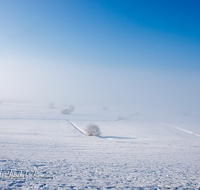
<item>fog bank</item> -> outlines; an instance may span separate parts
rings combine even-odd
[[[27,64],[7,64],[2,67],[0,71],[0,88],[1,92],[0,97],[1,101],[8,100],[16,100],[24,101],[65,103],[67,102],[75,104],[86,104],[131,106],[151,108],[161,107],[171,109],[198,109],[200,105],[199,96],[200,98],[200,78],[197,74],[187,73],[144,70],[125,68],[112,68],[106,67],[72,66],[64,64],[57,67],[55,66],[41,64],[41,65],[30,66]]]

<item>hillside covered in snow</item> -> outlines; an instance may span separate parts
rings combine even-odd
[[[17,189],[25,188],[40,189],[55,189],[59,188],[72,189],[166,189],[186,188],[195,189],[200,188],[200,122],[196,116],[176,113],[178,114],[169,117],[161,116],[158,111],[158,117],[149,114],[150,112],[133,110],[125,112],[111,107],[107,110],[103,110],[99,107],[76,106],[73,114],[65,115],[61,113],[62,107],[51,109],[46,106],[38,104],[10,103],[3,103],[0,106],[0,189],[6,188]],[[85,136],[85,127],[90,124],[94,124],[98,126],[101,132],[100,136]]]

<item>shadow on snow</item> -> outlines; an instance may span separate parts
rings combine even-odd
[[[127,137],[123,137],[113,136],[99,136],[99,138],[109,138],[122,139],[137,139],[135,138]]]

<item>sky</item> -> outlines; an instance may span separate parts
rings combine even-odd
[[[138,1],[130,0],[56,0],[0,0],[0,100],[22,100],[54,102],[59,101],[77,104],[81,103],[118,104],[157,106],[171,105],[173,107],[195,108],[199,109],[200,103],[200,23],[199,0],[162,0],[142,0]]]

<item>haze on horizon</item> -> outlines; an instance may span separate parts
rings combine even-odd
[[[96,1],[92,0],[74,1],[32,0],[28,1],[20,0],[0,1],[0,100],[22,100],[52,102],[65,102],[94,104],[135,105],[144,107],[163,106],[171,109],[178,108],[199,110],[200,102],[200,28],[199,22],[200,14],[198,9],[200,1],[155,1],[133,1],[107,0]]]

